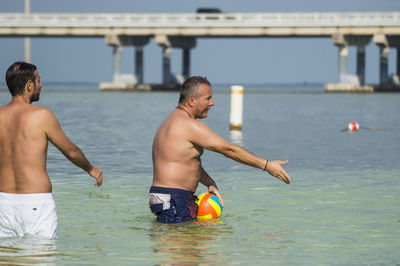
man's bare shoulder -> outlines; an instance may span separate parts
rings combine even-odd
[[[53,113],[50,109],[42,106],[36,105],[30,105],[26,107],[26,109],[21,113],[20,113],[22,121],[24,121],[25,122],[27,126],[33,126],[39,129],[46,131],[51,127],[52,127],[58,123],[57,119]]]
[[[0,114],[4,114],[6,113],[12,116],[16,116],[15,115],[19,116],[36,117],[40,118],[47,119],[50,117],[54,117],[54,114],[47,108],[42,106],[38,106],[29,104],[20,104],[10,103],[0,107]]]
[[[187,135],[191,135],[197,131],[202,130],[208,128],[205,124],[198,120],[187,116],[187,114],[183,113],[180,112],[182,111],[176,110],[171,113],[168,119],[169,121],[178,132],[181,132],[187,134]]]
[[[0,106],[0,113],[4,112],[11,108],[12,107],[12,103],[10,101],[10,103]]]
[[[45,107],[41,106],[34,105],[30,105],[24,112],[27,117],[33,122],[40,122],[44,124],[51,123],[51,121],[53,121],[55,117],[51,110]]]
[[[40,115],[45,117],[54,116],[53,112],[49,109],[49,108],[37,105],[31,105],[33,110],[34,111],[36,115]]]

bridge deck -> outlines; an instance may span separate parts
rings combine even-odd
[[[47,13],[33,13],[29,14],[17,13],[0,13],[0,36],[26,36],[105,36],[111,31],[115,34],[122,35],[143,36],[170,35],[204,37],[237,37],[278,36],[331,36],[332,34],[363,35],[383,34],[388,35],[400,35],[400,12],[371,12],[369,13],[230,13],[208,14],[179,13],[163,14],[119,14],[91,13],[74,14],[62,13],[57,14]]]

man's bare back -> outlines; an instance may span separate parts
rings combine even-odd
[[[35,106],[30,103],[39,100],[42,85],[40,81],[40,76],[37,70],[34,70],[34,80],[28,79],[25,84],[19,83],[26,77],[20,68],[35,66],[22,62],[17,62],[11,66],[7,73],[7,84],[12,95],[12,99],[10,103],[0,108],[0,192],[21,194],[30,193],[47,193],[52,191],[52,186],[46,170],[46,164],[48,141],[58,148],[66,157],[76,165],[86,171],[96,179],[96,185],[100,187],[103,177],[102,171],[98,167],[91,165],[78,147],[70,141],[63,131],[57,119],[49,109],[39,106]]]
[[[12,102],[0,108],[0,147],[0,191],[8,193],[44,193],[52,191],[52,187],[46,171],[47,141],[46,133],[44,130],[50,111],[42,107],[24,103]]]
[[[102,170],[96,166],[90,164],[80,149],[67,138],[54,114],[47,108],[32,105],[31,103],[39,100],[42,86],[36,66],[25,62],[16,62],[8,68],[6,75],[6,83],[12,97],[10,103],[0,108],[0,211],[2,215],[0,222],[0,237],[9,237],[29,235],[38,235],[51,238],[56,237],[56,233],[58,221],[55,203],[52,194],[52,185],[46,169],[47,150],[49,141],[56,147],[72,162],[96,179],[95,186],[101,186],[103,178]]]

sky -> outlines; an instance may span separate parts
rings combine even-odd
[[[333,83],[338,81],[338,48],[333,45],[331,38],[219,38],[211,39],[198,37],[196,46],[191,52],[191,75],[205,76],[214,84],[259,84],[278,83],[282,84],[295,83]],[[131,0],[31,0],[31,13],[193,13],[200,7],[211,7],[218,8],[225,12],[238,13],[253,12],[357,12],[400,11],[400,0],[229,0],[147,0],[143,1]],[[56,38],[32,37],[31,42],[32,63],[38,67],[42,82],[87,82],[96,83],[112,81],[112,48],[105,43],[104,38]],[[20,37],[0,37],[0,83],[4,83],[4,76],[7,69],[13,62],[24,59],[24,39]],[[162,79],[162,49],[152,40],[144,49],[144,83],[159,83]],[[379,48],[371,41],[366,48],[366,83],[373,84],[379,82]],[[0,12],[24,12],[24,0],[0,0]],[[124,47],[122,73],[134,73],[134,47]],[[178,74],[182,72],[182,49],[172,49],[171,71]],[[348,61],[348,74],[356,74],[356,47],[350,47]],[[396,72],[396,63],[397,49],[391,48],[389,52],[389,74]]]

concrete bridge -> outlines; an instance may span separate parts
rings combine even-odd
[[[388,59],[389,47],[397,47],[397,80],[400,75],[400,12],[375,12],[371,13],[195,13],[149,14],[75,14],[61,13],[57,14],[47,13],[0,13],[0,36],[45,36],[52,37],[56,36],[69,37],[104,37],[106,43],[113,47],[113,83],[102,83],[103,88],[117,88],[121,89],[140,88],[143,82],[143,48],[153,37],[163,50],[163,67],[162,78],[164,86],[177,84],[190,75],[190,50],[196,46],[196,38],[207,38],[230,37],[240,38],[253,37],[326,37],[331,38],[334,45],[338,46],[339,87],[352,88],[363,88],[365,84],[365,46],[373,41],[380,49],[379,83],[383,86],[389,85],[391,81],[388,75]],[[135,46],[135,75],[122,75],[121,70],[121,54],[123,46]],[[175,75],[170,72],[171,48],[181,48],[183,52],[182,58],[183,70],[180,75]],[[348,75],[347,70],[348,46],[357,46],[357,76]]]

